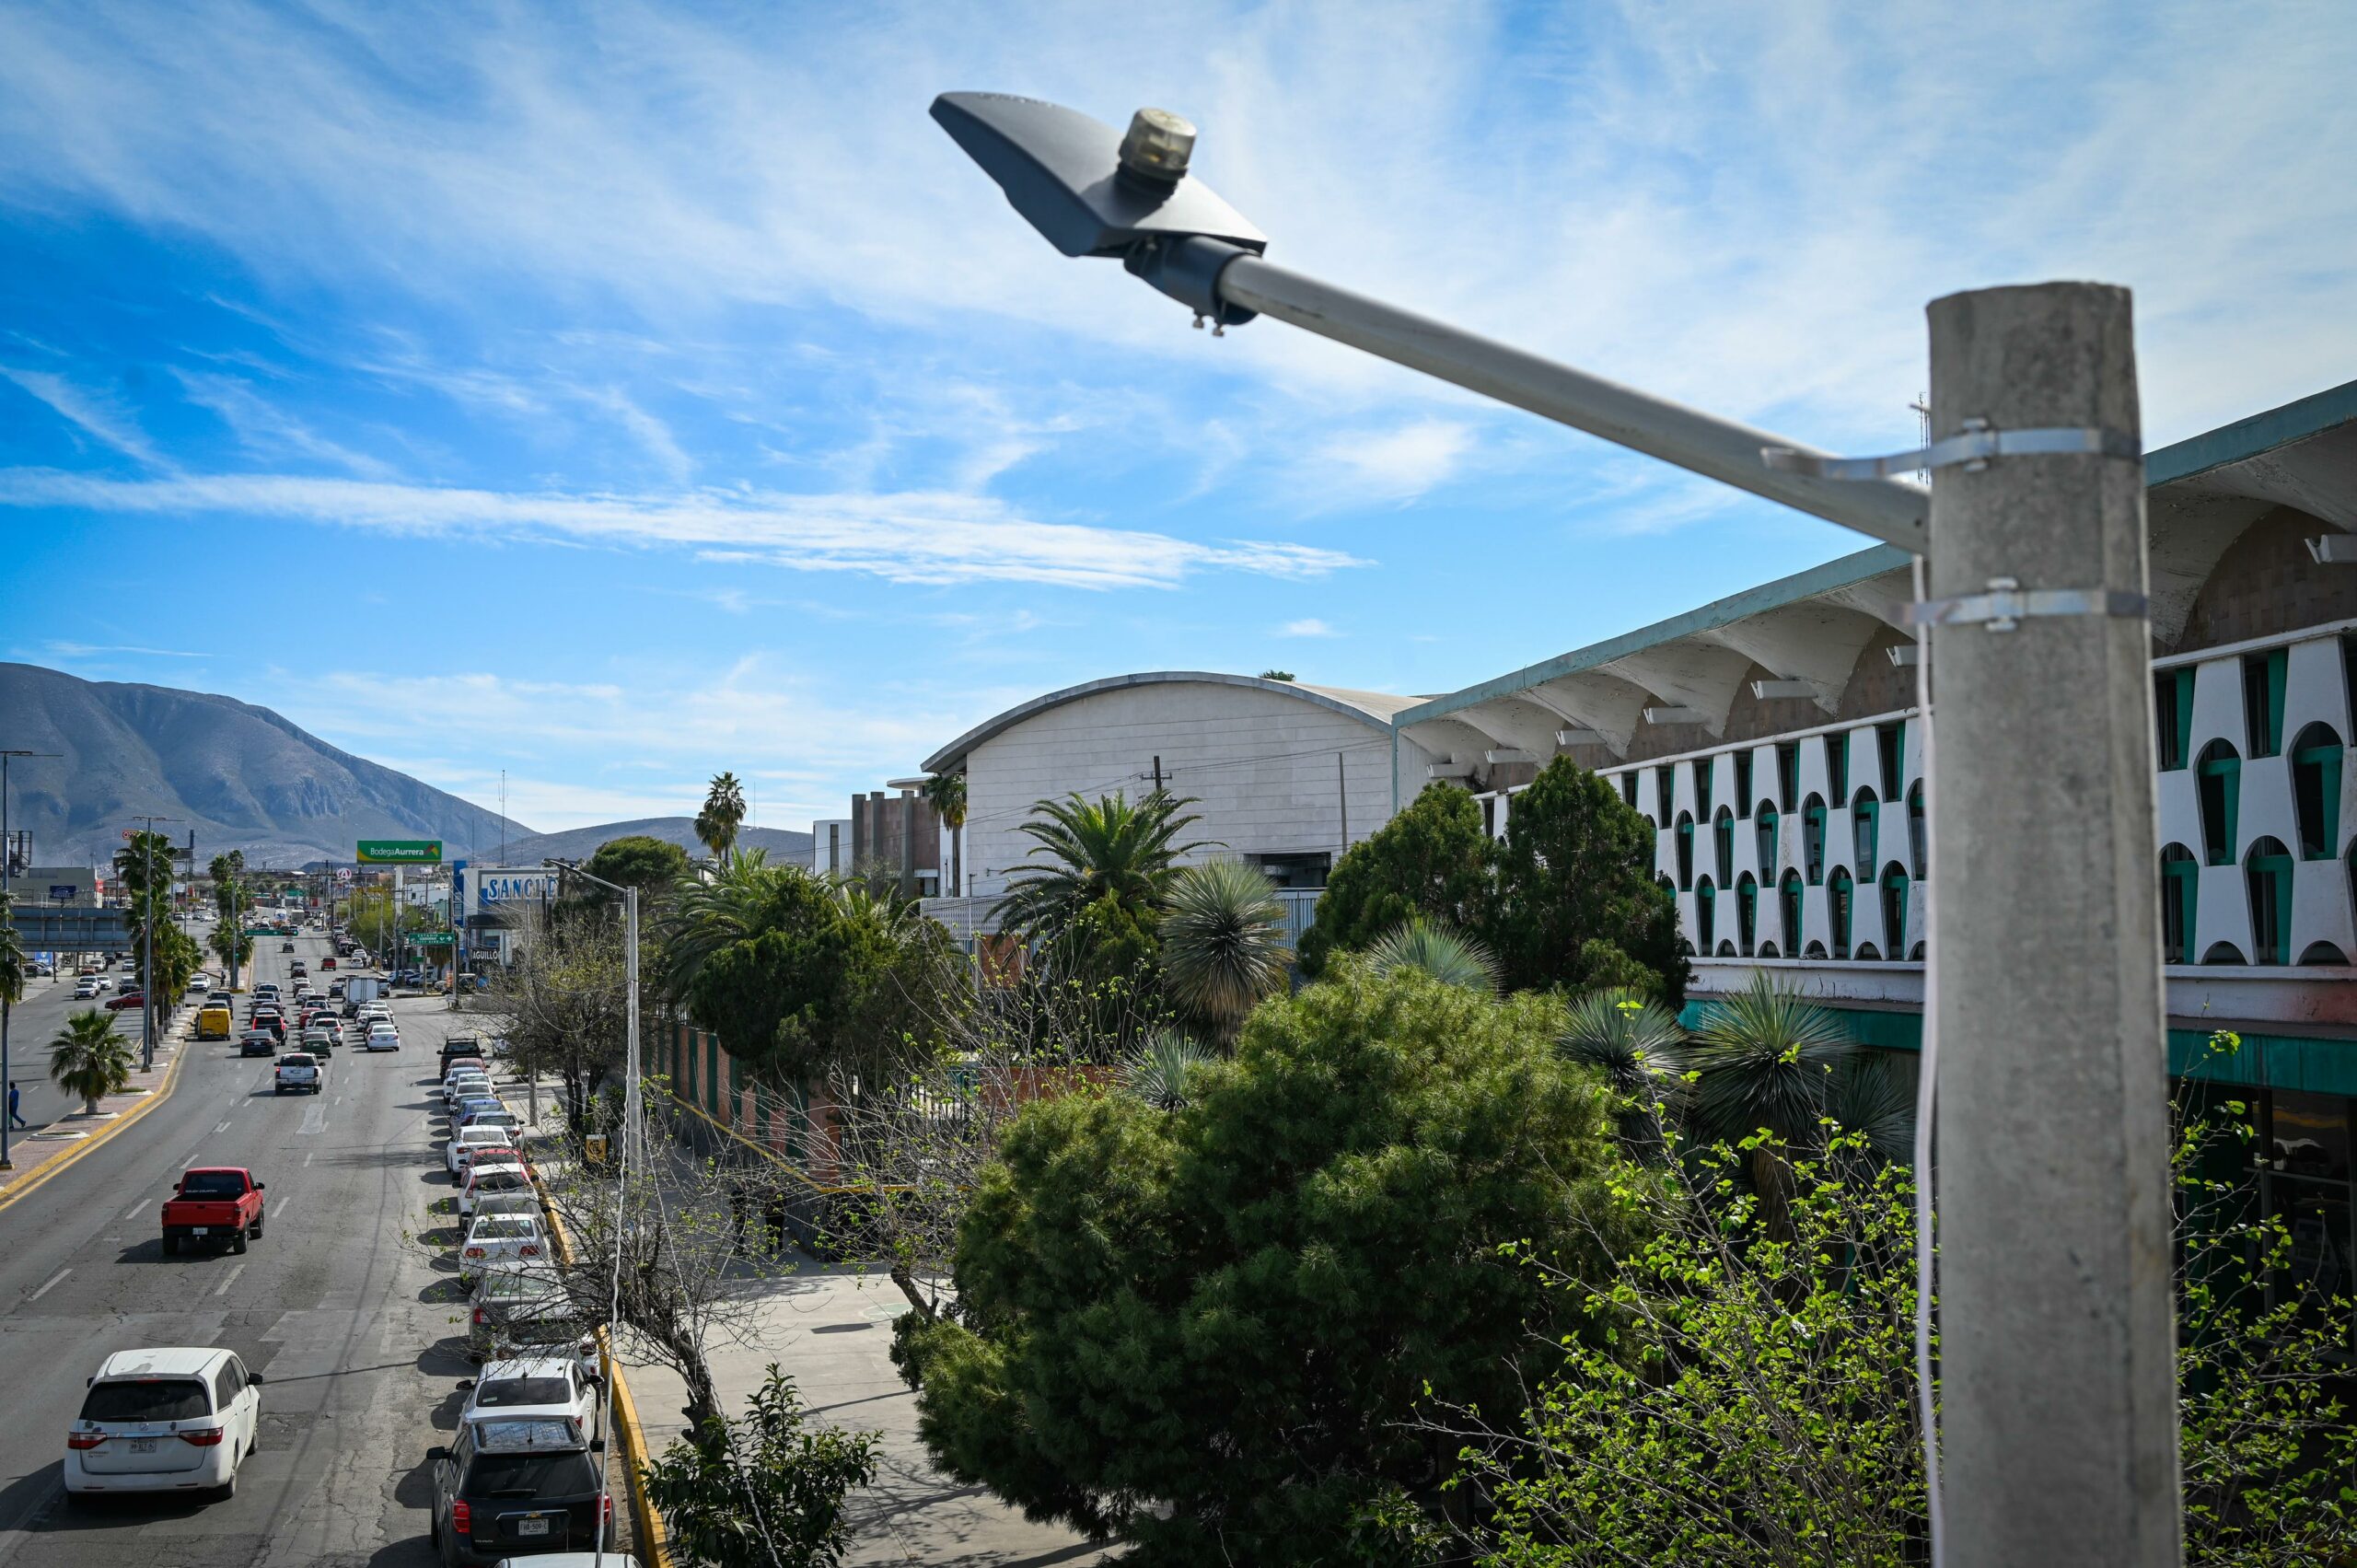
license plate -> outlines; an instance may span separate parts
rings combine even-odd
[[[130,1450],[134,1453],[155,1453],[157,1447],[157,1438],[133,1438],[130,1443]]]
[[[540,1516],[523,1517],[517,1521],[517,1533],[521,1537],[547,1536],[551,1529],[551,1522],[548,1517]]]
[[[197,1237],[203,1237],[209,1235],[209,1227],[192,1227],[191,1234]]]

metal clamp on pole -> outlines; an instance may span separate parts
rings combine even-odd
[[[1987,591],[1982,594],[1907,603],[1899,607],[1899,620],[1910,625],[1945,625],[1982,624],[1991,632],[2014,631],[2021,620],[2031,618],[2088,616],[2134,619],[2148,614],[2148,596],[2130,592],[2084,589],[2021,590],[2017,578],[1997,577],[1989,579]]]
[[[2141,461],[2142,455],[2136,438],[2125,432],[2101,427],[2039,427],[1999,431],[1984,419],[1967,418],[1960,433],[1922,447],[1880,457],[1857,459],[1821,457],[1782,447],[1762,447],[1761,461],[1770,469],[1843,481],[1877,480],[1954,465],[1979,472],[1993,459],[2003,457],[2084,455]]]

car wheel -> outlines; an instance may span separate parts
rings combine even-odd
[[[210,1500],[215,1503],[226,1503],[235,1498],[238,1491],[238,1476],[234,1465],[226,1482],[213,1491]]]
[[[251,1238],[257,1240],[261,1239],[264,1233],[264,1220],[257,1220],[250,1228],[249,1233]]]
[[[162,1249],[165,1255],[169,1256],[177,1255],[180,1245],[179,1237],[169,1235],[162,1237]]]
[[[231,1237],[230,1250],[234,1255],[243,1255],[247,1250],[248,1245],[245,1230],[241,1227]]]

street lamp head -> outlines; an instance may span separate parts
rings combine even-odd
[[[1062,106],[1007,94],[954,91],[935,98],[931,115],[1002,189],[1011,205],[1062,254],[1118,258],[1134,274],[1201,313],[1230,325],[1249,319],[1251,313],[1218,300],[1217,272],[1237,255],[1263,253],[1268,238],[1199,180],[1188,177],[1196,128],[1178,115],[1157,109],[1140,110],[1126,133]]]

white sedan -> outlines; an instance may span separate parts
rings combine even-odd
[[[578,1440],[585,1443],[598,1433],[601,1392],[597,1379],[572,1356],[540,1356],[486,1361],[476,1377],[460,1382],[469,1396],[459,1413],[460,1422],[528,1418],[565,1420],[573,1423]]]
[[[447,1141],[445,1154],[446,1167],[455,1180],[462,1182],[476,1153],[485,1150],[499,1150],[517,1153],[511,1133],[503,1129],[486,1127],[461,1131]]]
[[[539,1264],[547,1253],[547,1243],[536,1214],[508,1214],[473,1216],[459,1256],[460,1275],[471,1279],[492,1266]]]
[[[488,1075],[481,1073],[462,1073],[454,1074],[445,1082],[442,1092],[447,1108],[467,1098],[480,1096],[490,1096],[493,1094]]]
[[[399,1050],[401,1042],[397,1029],[389,1022],[379,1022],[370,1026],[359,1047],[368,1051]]]
[[[70,1499],[102,1493],[195,1492],[221,1500],[235,1494],[238,1467],[257,1445],[261,1377],[248,1372],[236,1353],[216,1348],[177,1347],[113,1352],[90,1380],[79,1414],[68,1428],[63,1481]]]
[[[458,1212],[462,1218],[472,1219],[479,1204],[484,1198],[496,1193],[529,1193],[529,1182],[520,1161],[485,1162],[470,1168],[458,1200]]]

